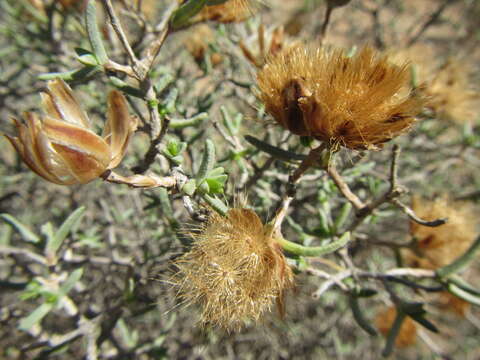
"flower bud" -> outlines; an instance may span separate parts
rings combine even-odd
[[[18,137],[5,135],[15,148],[30,169],[48,181],[62,185],[83,184],[91,181],[98,177],[107,170],[117,166],[124,154],[131,135],[136,130],[136,120],[129,115],[125,99],[122,94],[116,91],[111,92],[108,99],[108,116],[103,137],[98,136],[92,131],[88,116],[80,107],[69,86],[61,80],[53,80],[48,83],[46,92],[41,94],[45,115],[40,116],[34,113],[24,113],[26,124],[22,124],[14,118],[14,122],[18,133]]]

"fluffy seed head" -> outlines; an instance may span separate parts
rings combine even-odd
[[[459,123],[471,123],[475,121],[480,103],[480,92],[471,86],[470,75],[468,71],[469,67],[451,58],[445,65],[441,67],[425,89],[426,94],[431,98],[429,105],[438,117]]]
[[[259,217],[252,210],[236,208],[229,211],[225,218],[213,213],[206,224],[201,227],[200,231],[192,234],[194,242],[190,251],[178,259],[175,264],[178,271],[171,280],[178,289],[179,297],[188,304],[199,303],[202,307],[201,322],[205,325],[219,326],[228,330],[237,330],[243,326],[246,321],[258,321],[262,315],[269,310],[275,301],[282,311],[284,291],[292,286],[293,278],[292,272],[283,255],[280,248],[266,231]]]
[[[405,49],[393,49],[388,52],[395,63],[399,64],[403,63],[407,60],[411,62],[414,67],[417,83],[421,84],[419,90],[428,100],[427,107],[431,109],[436,117],[440,119],[460,123],[470,123],[475,121],[480,103],[480,93],[478,87],[474,86],[472,79],[472,66],[466,61],[462,61],[456,58],[451,58],[446,61],[442,60],[442,62],[431,60],[438,57],[430,47],[419,44],[411,48]]]
[[[197,63],[201,63],[205,60],[205,56],[208,52],[210,44],[215,43],[215,37],[213,32],[211,28],[206,24],[199,24],[191,29],[184,42],[186,49],[190,53]],[[210,55],[210,60],[213,66],[220,64],[223,60],[221,55],[217,52],[212,52]]]
[[[233,23],[245,21],[249,17],[251,16],[254,10],[255,6],[254,1],[250,0],[229,0],[221,4],[215,5],[205,6],[201,11],[198,16],[201,21],[214,21],[222,23]]]
[[[418,197],[413,197],[412,208],[419,217],[428,220],[433,220],[439,218],[448,218],[447,223],[438,227],[429,227],[423,226],[415,222],[410,222],[410,232],[417,240],[417,245],[416,254],[410,250],[404,251],[404,260],[408,266],[425,268],[434,270],[449,264],[465,252],[473,242],[476,236],[476,222],[474,217],[475,213],[470,205],[462,202],[455,202],[450,200],[445,196],[432,201],[428,201]]]
[[[416,340],[416,333],[417,329],[415,323],[410,317],[406,317],[403,322],[395,342],[396,347],[400,348],[409,346],[415,344]],[[377,316],[375,322],[378,329],[384,336],[387,336],[394,322],[397,312],[395,307],[390,307],[380,312]]]
[[[320,140],[354,149],[379,149],[382,144],[410,128],[423,105],[423,100],[408,89],[410,68],[406,64],[399,66],[389,63],[387,56],[378,56],[372,48],[365,47],[352,57],[348,57],[342,50],[313,49],[302,45],[287,50],[271,58],[258,74],[259,97],[266,107],[266,111],[281,125],[297,135],[312,136]]]

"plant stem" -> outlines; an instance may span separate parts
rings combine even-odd
[[[341,237],[334,241],[328,244],[322,246],[312,247],[307,247],[287,240],[280,236],[276,236],[275,239],[281,246],[284,250],[290,253],[300,256],[304,256],[311,257],[325,255],[334,252],[347,244],[350,240],[350,233],[346,231]]]
[[[475,259],[476,256],[480,249],[480,236],[478,236],[474,243],[470,247],[464,254],[450,264],[441,268],[436,271],[436,273],[440,278],[444,278],[450,275],[458,272],[468,265],[471,261]]]

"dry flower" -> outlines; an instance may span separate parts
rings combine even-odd
[[[448,292],[441,292],[440,295],[439,304],[438,304],[441,309],[447,310],[461,317],[465,317],[465,312],[469,309],[470,305],[468,302]]]
[[[191,234],[194,240],[191,250],[175,262],[178,272],[172,277],[172,283],[178,287],[179,297],[188,304],[199,303],[202,307],[201,323],[207,325],[219,326],[228,330],[239,330],[247,320],[258,321],[263,314],[269,310],[275,301],[282,311],[284,292],[292,286],[293,278],[292,272],[285,259],[280,248],[254,211],[246,209],[236,208],[230,210],[225,217],[213,213],[199,231]]]
[[[258,68],[261,68],[266,62],[267,58],[273,56],[282,51],[282,49],[286,48],[285,43],[284,31],[283,27],[279,27],[274,29],[271,34],[270,38],[270,42],[268,46],[265,41],[265,29],[262,23],[258,28],[257,38],[259,51],[255,54],[242,39],[239,43],[240,48],[248,61]]]
[[[469,67],[459,61],[454,59],[450,59],[441,67],[425,89],[425,92],[431,99],[429,106],[439,118],[441,118],[459,123],[474,122],[476,119],[477,110],[480,103],[480,94],[479,90],[472,87],[470,81],[471,77],[468,71]]]
[[[215,5],[205,6],[197,16],[200,21],[214,21],[222,23],[229,23],[240,22],[244,21],[251,16],[255,8],[254,1],[250,0],[229,0],[221,4]]]
[[[407,347],[416,343],[416,334],[417,328],[414,322],[411,318],[407,316],[404,320],[401,326],[397,337],[395,341],[395,345],[400,348]],[[395,307],[390,307],[385,309],[378,314],[377,315],[375,322],[378,329],[384,336],[387,336],[394,322],[397,312]]]
[[[415,251],[406,248],[402,252],[402,258],[407,266],[435,270],[449,264],[464,253],[470,246],[476,238],[476,224],[475,213],[470,205],[464,202],[450,201],[446,195],[433,201],[427,201],[416,195],[412,202],[412,208],[417,215],[424,219],[431,220],[438,218],[448,218],[447,224],[437,227],[426,227],[412,221],[410,225],[410,231],[417,241]],[[453,312],[460,316],[464,316],[465,312],[470,306],[467,302],[447,292],[440,292],[438,304],[440,308]]]
[[[184,41],[187,51],[190,53],[197,63],[202,63],[204,60],[208,50],[209,44],[213,43],[215,39],[214,34],[210,27],[205,24],[199,24],[191,29],[189,35]],[[214,52],[210,54],[210,60],[213,66],[219,65],[222,61],[222,57],[218,52]]]
[[[311,136],[335,146],[340,145],[353,149],[379,149],[386,142],[410,128],[415,121],[415,116],[422,108],[423,100],[408,88],[410,74],[408,65],[398,66],[390,63],[387,56],[380,56],[371,48],[365,47],[352,57],[348,57],[343,50],[330,50],[310,48],[302,45],[287,50],[271,58],[258,74],[259,96],[266,107],[266,111],[281,125],[296,135]]]
[[[102,137],[95,134],[92,130],[88,116],[80,107],[70,88],[63,80],[58,79],[48,82],[47,91],[41,94],[45,115],[40,116],[34,113],[25,113],[26,126],[14,118],[19,137],[6,136],[32,171],[47,180],[60,185],[85,184],[100,176],[107,170],[116,167],[124,156],[130,137],[137,127],[136,119],[130,116],[125,98],[119,91],[112,91],[108,98],[108,111],[107,120]]]
[[[404,260],[408,266],[425,268],[434,270],[449,264],[465,252],[476,238],[476,221],[474,217],[475,213],[470,205],[466,203],[450,201],[446,196],[441,197],[433,201],[428,201],[415,195],[412,202],[412,208],[417,215],[422,218],[428,220],[432,220],[438,218],[448,218],[447,223],[438,227],[426,227],[412,221],[410,224],[410,232],[417,242],[416,250],[416,254],[409,250],[404,252]]]
[[[393,49],[388,52],[395,63],[399,64],[410,60],[415,70],[416,82],[421,85],[419,89],[429,100],[427,105],[438,118],[460,123],[466,123],[475,121],[476,110],[480,104],[480,94],[479,89],[472,85],[471,66],[466,62],[455,58],[451,58],[446,61],[441,62],[433,60],[436,56],[432,49],[424,45],[419,44],[411,48],[405,49]]]

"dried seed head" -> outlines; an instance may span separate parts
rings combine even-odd
[[[475,212],[468,203],[451,201],[445,196],[433,201],[427,201],[415,195],[412,204],[412,208],[419,217],[428,220],[439,218],[448,218],[447,223],[438,227],[426,227],[414,222],[410,222],[410,232],[417,240],[417,246],[415,251],[408,249],[402,250],[402,257],[406,266],[435,270],[451,263],[468,249],[476,237],[476,221],[474,217]],[[438,304],[439,308],[455,313],[460,316],[464,315],[470,304],[447,292],[439,293]]]
[[[464,61],[453,58],[441,63],[431,59],[435,59],[436,55],[432,49],[424,45],[418,45],[408,49],[390,50],[389,53],[395,63],[399,64],[406,61],[410,61],[415,70],[416,82],[421,85],[418,90],[429,100],[427,105],[434,113],[438,118],[460,123],[472,122],[476,120],[480,103],[480,93],[478,87],[473,86],[471,73],[472,67]]]
[[[410,222],[410,232],[417,240],[417,246],[416,253],[409,250],[404,251],[403,255],[405,262],[408,266],[425,268],[434,270],[449,264],[465,252],[473,242],[476,236],[476,221],[474,217],[475,213],[470,205],[462,202],[452,202],[445,196],[434,201],[428,201],[418,197],[413,198],[412,208],[419,217],[428,220],[433,220],[437,218],[448,218],[447,223],[438,227],[429,227],[423,226],[415,222]]]
[[[210,27],[206,24],[199,24],[191,29],[184,42],[186,49],[190,53],[197,63],[202,63],[209,49],[209,45],[215,42],[215,37],[213,32]],[[222,55],[217,52],[212,52],[210,55],[210,60],[213,66],[220,64],[223,60]]]
[[[251,0],[229,0],[221,4],[215,5],[205,6],[198,15],[199,21],[214,21],[222,23],[232,23],[245,21],[249,17],[252,15],[256,6],[255,2]]]
[[[272,57],[258,74],[259,96],[268,111],[278,123],[295,134],[305,136],[312,136],[320,140],[354,149],[379,149],[382,144],[410,128],[423,105],[423,100],[408,89],[409,69],[407,65],[399,66],[390,63],[387,57],[377,55],[373,49],[366,47],[350,58],[341,50],[315,49],[303,46],[297,46]]]
[[[415,344],[416,340],[416,334],[417,328],[414,322],[410,317],[406,317],[403,322],[395,342],[396,347],[402,348],[403,347],[407,347]],[[395,307],[390,307],[385,309],[378,314],[377,315],[375,322],[378,329],[384,336],[387,336],[394,322],[397,312]]]
[[[258,51],[252,51],[251,46],[251,42],[244,42],[242,39],[239,43],[239,46],[243,54],[251,64],[258,68],[262,68],[268,58],[274,56],[282,51],[292,45],[287,43],[284,35],[284,31],[283,27],[276,27],[271,33],[267,41],[265,28],[262,23],[258,28],[256,39],[258,43]]]
[[[446,310],[455,314],[461,317],[465,317],[466,311],[470,308],[470,304],[464,300],[459,298],[451,293],[445,291],[440,293],[439,305],[440,309]]]
[[[441,118],[459,123],[474,122],[478,113],[480,102],[480,94],[479,90],[472,87],[470,81],[469,66],[451,58],[445,65],[441,67],[425,89],[425,93],[431,98],[429,105],[437,116]]]
[[[206,224],[196,233],[192,233],[194,240],[191,250],[175,262],[177,272],[170,281],[178,288],[179,298],[188,304],[199,303],[202,307],[201,322],[205,325],[219,326],[228,330],[239,330],[247,320],[258,321],[263,314],[269,310],[275,301],[282,310],[284,291],[292,286],[293,278],[292,272],[283,255],[280,248],[265,230],[263,223],[252,210],[236,208],[229,211],[225,218],[213,213]]]

